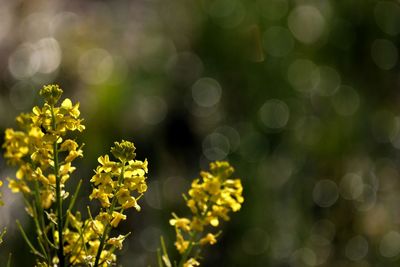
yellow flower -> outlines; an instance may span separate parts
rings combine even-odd
[[[108,185],[112,186],[112,180],[113,182],[111,175],[108,173],[103,173],[95,171],[96,173],[92,178],[90,181],[96,185],[96,186],[100,184],[104,185]]]
[[[53,191],[49,190],[44,190],[40,192],[41,202],[42,207],[46,209],[50,208],[54,200],[54,198]]]
[[[112,218],[112,216],[106,212],[101,212],[96,216],[96,220],[100,221],[104,224],[108,224]]]
[[[18,181],[9,179],[9,183],[8,187],[10,188],[13,193],[20,192],[22,192],[28,194],[31,192],[30,188],[28,187],[24,181]]]
[[[216,236],[211,233],[209,233],[203,238],[199,240],[201,241],[199,241],[201,245],[204,245],[208,244],[212,245],[216,243],[217,242],[216,237]]]
[[[6,129],[5,132],[5,141],[2,147],[6,149],[4,156],[8,161],[11,165],[15,165],[21,162],[22,158],[23,158],[28,155],[29,151],[29,139],[27,135],[23,132],[19,131],[15,131],[12,129]]]
[[[114,227],[117,227],[121,220],[126,220],[126,215],[123,214],[119,212],[115,212],[115,210],[112,214],[113,219],[111,220],[110,225]]]
[[[98,172],[110,172],[114,170],[115,170],[116,166],[116,162],[110,161],[108,155],[104,155],[106,156],[101,156],[98,158],[98,162],[103,166],[99,166],[97,169]]]
[[[35,179],[40,182],[44,185],[48,185],[49,183],[49,182],[48,178],[43,175],[42,170],[42,169],[38,167],[39,168],[35,168],[37,169],[31,173],[33,174],[31,174],[33,179]]]
[[[78,118],[80,114],[79,107],[79,103],[78,103],[75,105],[73,105],[70,99],[67,98],[62,102],[61,107],[63,109],[70,115],[74,118]]]
[[[200,263],[196,260],[197,259],[191,258],[183,264],[183,267],[189,267],[200,266]]]
[[[74,228],[80,230],[78,229],[82,228],[83,223],[80,220],[80,214],[78,211],[77,216],[75,216],[69,211],[67,211],[67,214],[69,221]]]
[[[125,188],[121,188],[117,193],[116,196],[118,200],[118,203],[123,206],[122,207],[123,209],[127,209],[131,207],[135,207],[136,210],[140,211],[140,207],[137,203],[136,199],[130,195],[130,191],[129,190]]]
[[[114,237],[109,239],[107,242],[107,244],[114,246],[119,249],[121,250],[123,245],[122,244],[126,237],[127,236],[119,235],[118,237]]]
[[[109,207],[111,205],[108,194],[107,194],[103,191],[99,189],[95,188],[94,188],[90,196],[89,197],[90,200],[95,199],[99,199],[100,202],[103,207]]]
[[[174,226],[179,229],[181,229],[187,232],[189,232],[191,230],[190,227],[190,220],[186,218],[173,218],[175,219],[170,219],[169,224],[170,222],[170,225]]]
[[[217,243],[216,235],[209,233],[201,238],[196,238],[199,234],[203,232],[205,228],[211,226],[216,227],[220,226],[221,220],[229,220],[228,212],[234,212],[239,210],[244,200],[242,196],[243,189],[241,184],[240,179],[229,179],[233,173],[234,169],[230,166],[228,162],[217,162],[210,163],[210,171],[204,171],[200,172],[200,178],[194,179],[188,193],[189,196],[184,195],[187,205],[190,209],[192,213],[192,218],[180,218],[173,214],[174,218],[170,219],[170,224],[175,227],[176,233],[176,239],[175,246],[180,254],[185,253],[191,242],[202,245]],[[195,258],[191,258],[183,266],[195,266],[199,265]],[[191,241],[185,240],[182,232],[191,237]]]
[[[178,232],[176,234],[176,240],[175,245],[179,253],[182,254],[186,251],[189,245],[189,241],[184,240],[183,236]]]
[[[89,225],[90,229],[94,231],[94,233],[98,235],[102,235],[104,230],[104,226],[102,222],[97,220],[90,220]]]

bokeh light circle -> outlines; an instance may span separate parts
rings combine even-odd
[[[326,208],[331,206],[337,201],[338,197],[338,188],[336,184],[336,183],[331,180],[325,179],[324,179],[317,182],[314,187],[312,196],[314,201],[318,206]]]
[[[345,254],[347,258],[353,261],[359,261],[364,258],[365,258],[368,252],[369,245],[368,242],[364,236],[359,235],[350,239],[347,243],[345,249]]]
[[[323,33],[325,29],[325,18],[317,8],[313,6],[309,5],[302,5],[293,9],[290,14],[288,18],[288,25],[290,30],[296,38],[301,42],[307,44],[311,44],[319,40]]]
[[[331,99],[333,107],[338,114],[344,116],[350,116],[354,114],[358,109],[360,104],[360,98],[358,92],[351,87],[347,86],[343,85],[345,86],[341,86],[334,96]]]
[[[289,7],[288,1],[286,0],[267,0],[269,1],[261,0],[257,1],[260,13],[266,18],[270,20],[278,20],[282,18],[287,14]]]
[[[383,236],[379,245],[379,251],[382,256],[389,258],[395,257],[399,255],[400,251],[400,233],[396,231],[390,231]]]
[[[376,5],[374,9],[374,14],[375,20],[377,24],[381,29],[384,33],[394,36],[400,34],[400,7],[398,3],[394,1],[379,1]]]
[[[334,68],[327,66],[319,66],[318,69],[319,76],[320,78],[318,83],[316,87],[317,87],[317,92],[322,96],[330,96],[336,93],[339,88],[341,84],[341,78],[339,74]]]
[[[217,104],[220,100],[222,94],[222,90],[220,85],[215,79],[209,78],[202,78],[198,80],[197,80],[192,87],[192,95],[193,99],[196,103],[197,104],[202,107],[211,107]]]
[[[270,99],[263,104],[259,111],[259,116],[261,121],[267,128],[274,129],[279,129],[285,127],[289,119],[290,113],[289,109],[286,103],[280,100],[276,99]]]
[[[396,46],[394,45],[392,41],[384,39],[377,39],[372,43],[371,48],[371,56],[374,62],[377,66],[383,70],[389,70],[395,67],[398,61],[398,50]]]
[[[314,91],[320,81],[320,75],[318,67],[309,59],[297,59],[289,65],[287,74],[289,83],[291,84],[294,89],[303,93],[310,93]]]

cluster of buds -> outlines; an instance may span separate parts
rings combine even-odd
[[[192,218],[178,217],[175,213],[169,223],[175,227],[176,235],[176,240],[175,245],[178,251],[182,256],[179,266],[189,267],[199,265],[198,256],[189,258],[191,250],[195,247],[199,248],[208,244],[212,245],[216,243],[221,231],[215,230],[220,224],[221,219],[226,221],[230,219],[228,214],[232,211],[234,212],[239,211],[244,200],[242,196],[243,189],[240,179],[232,179],[230,178],[234,171],[233,167],[227,162],[217,162],[210,163],[210,169],[208,172],[204,171],[200,173],[201,178],[195,179],[192,183],[191,188],[189,191],[189,196],[185,196],[186,202],[192,213]]]

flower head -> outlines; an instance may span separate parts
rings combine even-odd
[[[111,148],[111,153],[118,159],[122,162],[127,162],[125,161],[133,160],[136,156],[135,151],[136,149],[133,143],[128,141],[123,140],[120,142],[115,142],[114,144],[115,146]]]
[[[189,196],[185,196],[186,203],[192,213],[192,217],[180,218],[173,213],[173,217],[170,221],[170,224],[175,227],[176,235],[176,239],[175,246],[180,254],[187,253],[187,249],[195,244],[202,246],[216,244],[219,233],[215,234],[210,232],[203,234],[206,229],[212,229],[220,226],[222,220],[229,220],[229,213],[239,211],[244,200],[242,196],[243,190],[240,179],[231,179],[234,169],[227,161],[217,161],[210,164],[210,171],[201,171],[200,177],[194,180],[189,191]],[[195,266],[200,265],[195,258],[190,258],[183,266]]]
[[[53,105],[57,103],[63,92],[62,89],[60,89],[58,85],[51,84],[53,85],[47,85],[45,86],[41,89],[39,94],[44,97],[45,100],[47,104]]]

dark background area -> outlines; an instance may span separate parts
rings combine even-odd
[[[120,230],[133,232],[119,256],[123,266],[155,266],[155,255],[160,235],[164,235],[173,252],[174,230],[167,224],[173,210],[182,215],[187,214],[181,194],[187,190],[193,178],[213,160],[229,160],[243,181],[245,202],[242,209],[226,224],[219,242],[204,253],[203,266],[398,266],[400,254],[400,211],[399,182],[400,116],[399,63],[400,5],[398,1],[268,0],[222,0],[72,1],[0,1],[0,133],[3,140],[5,128],[16,127],[14,117],[42,102],[37,93],[44,84],[57,83],[64,89],[64,97],[80,102],[86,129],[78,139],[84,143],[84,158],[76,161],[78,170],[70,181],[71,188],[81,177],[87,190],[98,156],[108,153],[113,142],[124,139],[133,141],[137,148],[137,158],[149,160],[149,190],[141,201],[141,213],[131,212]],[[30,230],[30,222],[19,196],[11,194],[5,185],[2,190],[6,205],[1,208],[0,226],[7,226],[8,233],[0,250],[2,260],[12,251],[15,266],[32,266],[33,260],[14,223],[17,218]],[[15,175],[0,157],[0,178]],[[80,205],[83,210],[88,203],[87,192],[81,194]]]

